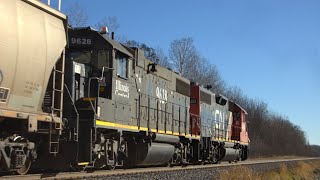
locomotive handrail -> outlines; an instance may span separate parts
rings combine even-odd
[[[139,92],[138,107],[138,112],[140,112],[142,107],[146,109],[146,121],[148,129],[150,130],[150,126],[151,116],[150,118],[151,111],[153,111],[156,124],[156,129],[160,127],[159,126],[160,121],[163,123],[165,128],[169,125],[173,125],[171,127],[172,130],[173,128],[174,123],[179,123],[180,125],[179,133],[184,130],[185,130],[186,134],[188,128],[186,124],[188,123],[187,121],[189,120],[188,115],[188,107],[184,105],[164,100],[162,100],[157,97],[147,94]],[[180,119],[175,119],[174,116],[175,112],[174,111],[174,107],[179,107],[180,109],[180,113],[184,113],[185,118],[181,119],[182,115],[181,115]],[[138,117],[137,115],[138,121],[137,123],[139,127],[140,126],[141,120],[140,113],[138,113]],[[146,103],[141,103],[141,96],[145,96],[146,98]],[[172,111],[168,113],[168,109],[170,106],[171,104],[172,110]],[[160,109],[159,105],[162,104],[166,107]],[[151,102],[155,102],[155,106],[151,106]],[[170,117],[172,118],[172,122],[170,122]],[[184,125],[184,127],[180,127],[181,125]],[[167,129],[166,130],[170,131],[171,130]],[[161,113],[161,117],[160,119],[160,115]]]
[[[213,130],[213,132],[210,132],[213,138],[233,139],[235,138],[239,139],[240,137],[240,135],[236,135],[228,134],[231,132],[232,134],[235,130],[237,133],[237,134],[241,132],[241,126],[237,125],[233,125],[225,122],[226,121],[212,120],[214,121],[209,120],[213,123],[211,124],[203,125],[203,128],[207,128],[209,131]],[[195,117],[198,115],[190,114],[190,117],[195,116]]]
[[[168,101],[162,100],[158,98],[156,98],[156,101],[155,101],[157,105],[156,112],[157,110],[157,114],[156,118],[157,116],[157,120],[156,123],[157,121],[156,127],[158,130],[159,126],[159,110],[162,114],[164,111],[165,115],[165,123],[166,121],[166,112],[167,114],[166,109],[166,107],[168,103]],[[162,110],[162,108],[159,108],[159,103],[164,104],[165,104],[165,111]],[[161,117],[162,119],[162,115],[161,113]],[[163,102],[165,103],[162,103]]]
[[[181,106],[185,108],[189,106],[184,106],[176,103],[164,100],[161,100],[169,104],[177,105]],[[144,93],[139,92],[139,94],[149,96],[151,98],[156,99],[160,99],[158,97],[154,96]]]
[[[77,117],[76,118],[77,122],[76,120],[77,123],[76,124],[77,133],[76,131],[77,135],[76,141],[78,141],[78,135],[79,121],[79,114],[74,102],[74,100],[73,100],[70,92],[66,84],[64,84],[66,90],[72,103],[74,109]]]
[[[189,112],[190,117],[189,117],[192,121],[192,123],[190,123],[190,127],[192,127],[188,129],[190,129],[190,134],[193,135],[192,132],[193,125],[195,125],[198,129],[199,132],[197,133],[201,133],[201,129],[200,125],[201,121],[200,119],[201,119],[200,115],[194,114]],[[193,121],[193,118],[198,119],[195,124],[194,122],[193,124],[194,119]]]
[[[103,80],[104,76],[103,75],[105,71],[105,69],[112,70],[114,70],[114,68],[110,68],[110,67],[103,66],[102,69],[102,73],[100,78],[98,77],[91,77],[89,78],[88,87],[88,97],[90,97],[91,93],[90,94],[91,86],[91,80],[96,79],[94,80],[98,80],[98,82]],[[91,106],[95,114],[96,115],[97,115],[96,112],[95,108],[92,103],[92,101],[90,101]]]
[[[188,112],[189,114],[188,109],[189,108],[185,107],[185,124],[184,125],[185,129],[185,133],[187,133],[187,129],[188,119]],[[186,103],[186,102],[185,101],[185,103]],[[189,118],[190,118],[190,117],[189,116]]]
[[[199,117],[201,116],[193,113],[189,113],[190,115]]]
[[[103,80],[104,76],[105,69],[110,70],[114,70],[114,68],[103,66],[102,69],[102,73],[100,79],[101,80]]]
[[[156,121],[156,128],[158,131],[159,127],[159,100],[157,97],[156,102],[157,107],[156,110],[157,110],[156,115],[157,113],[156,118],[157,118]],[[150,104],[149,107],[150,109]]]
[[[90,97],[91,92],[90,94],[91,84],[91,80],[93,80],[94,79],[99,81],[100,79],[101,81],[101,78],[95,77],[91,77],[89,78],[88,87],[88,97]],[[91,100],[89,100],[91,106],[93,111],[94,111],[95,117],[97,115],[96,112],[95,107],[93,105]]]

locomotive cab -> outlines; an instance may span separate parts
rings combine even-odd
[[[229,101],[229,109],[232,114],[232,118],[231,135],[231,140],[239,141],[244,143],[248,143],[247,130],[247,123],[246,119],[247,113],[242,107],[235,103],[231,101]]]
[[[129,60],[132,56],[125,48],[111,39],[102,35],[98,32],[88,27],[89,28],[77,28],[69,30],[69,48],[66,57],[67,63],[70,68],[65,69],[74,69],[67,74],[68,85],[76,92],[72,92],[73,98],[75,101],[85,97],[99,97],[108,99],[112,99],[112,77],[115,75],[125,80],[129,79]],[[97,83],[98,83],[101,88],[97,89]],[[96,85],[92,85],[91,83],[96,84]],[[75,81],[72,84],[71,81]],[[115,67],[117,71],[115,72]]]
[[[229,110],[232,114],[232,122],[230,130],[231,132],[231,140],[237,142],[239,147],[241,147],[240,156],[241,160],[243,160],[247,159],[248,155],[248,147],[249,143],[248,130],[246,116],[247,116],[247,112],[239,105],[231,101],[229,101]]]
[[[69,29],[69,47],[66,54],[66,69],[69,69],[65,74],[65,80],[68,93],[66,99],[71,99],[71,101],[65,101],[65,110],[64,117],[68,120],[68,124],[70,136],[74,141],[79,141],[77,146],[85,148],[78,148],[79,154],[77,162],[92,162],[93,158],[93,154],[91,150],[92,142],[98,141],[102,141],[96,131],[96,120],[103,119],[108,119],[113,120],[115,115],[112,108],[105,108],[116,106],[114,92],[123,95],[124,99],[129,96],[130,72],[130,60],[132,56],[122,45],[92,29],[88,27],[86,28],[79,28]],[[129,114],[123,113],[121,119],[125,119],[129,118]],[[122,100],[122,108],[128,107],[125,100]]]

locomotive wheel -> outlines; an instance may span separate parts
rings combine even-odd
[[[165,165],[165,167],[173,167],[172,163],[171,162],[167,162]]]
[[[21,168],[15,171],[18,173],[16,174],[23,175],[27,174],[30,169],[32,162],[31,158],[27,158],[24,166]]]
[[[166,167],[173,167],[174,166],[173,161],[173,159],[171,157],[170,161],[165,164]]]
[[[70,171],[81,171],[81,169],[76,162],[73,162],[69,164],[69,167]]]
[[[116,168],[117,160],[116,162],[117,157],[115,152],[114,151],[114,155],[115,159],[114,157],[114,163],[112,164],[106,165],[106,168],[109,170],[114,170]]]
[[[213,164],[217,164],[218,163],[220,158],[219,155],[220,154],[218,154],[215,152],[214,151],[213,157],[211,159],[211,163]]]
[[[118,148],[116,141],[111,140],[107,140],[107,142],[105,144],[105,164],[106,169],[110,170],[114,170],[116,168],[117,164],[118,156],[117,157],[117,152],[115,150],[119,149]]]
[[[218,159],[215,157],[213,157],[211,163],[213,164],[217,164],[218,163]]]
[[[116,166],[112,165],[113,166],[109,165],[107,167],[108,170],[114,170]]]

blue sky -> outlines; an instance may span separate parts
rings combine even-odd
[[[320,117],[318,113],[320,109],[320,0],[317,0],[220,0],[208,0],[198,1],[176,0],[149,1],[145,0],[136,1],[122,0],[112,1],[94,0],[77,0],[88,12],[88,24],[93,25],[105,16],[117,16],[120,26],[119,31],[115,34],[147,44],[153,47],[162,47],[166,53],[172,40],[189,36],[194,38],[195,45],[203,56],[217,66],[224,80],[230,85],[239,86],[249,97],[256,98],[267,102],[271,110],[289,117],[292,122],[300,126],[306,133],[310,143],[320,145]],[[76,0],[66,0],[61,3],[64,10],[73,4]]]

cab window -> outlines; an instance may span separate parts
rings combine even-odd
[[[97,61],[98,59],[97,66],[100,70],[101,69],[104,67],[110,67],[109,59],[110,55],[109,56],[109,51],[103,50],[99,50],[97,56]]]
[[[128,61],[127,57],[119,55],[117,57],[116,55],[117,67],[117,74],[119,77],[127,79],[128,77]]]
[[[67,54],[67,59],[72,60],[79,63],[88,64],[91,62],[91,58],[92,52],[90,51],[74,51],[76,52],[71,52]]]

